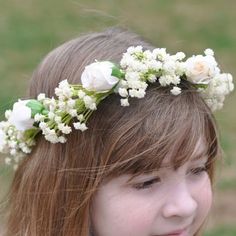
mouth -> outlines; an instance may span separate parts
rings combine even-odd
[[[157,235],[155,236],[188,236],[186,227],[185,229],[176,230],[165,234]]]

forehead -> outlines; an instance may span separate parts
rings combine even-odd
[[[190,158],[191,161],[192,159],[192,161],[204,158],[207,158],[207,150],[208,148],[206,142],[203,138],[199,138],[198,142],[197,142],[194,150]]]
[[[206,141],[204,141],[204,138],[200,137],[194,147],[193,151],[187,155],[182,159],[178,157],[178,153],[177,155],[167,156],[167,157],[163,159],[161,167],[162,166],[172,166],[176,164],[177,168],[182,164],[178,164],[178,161],[183,164],[186,162],[195,162],[199,160],[206,160],[207,162],[208,157],[207,153],[208,147],[206,143]]]

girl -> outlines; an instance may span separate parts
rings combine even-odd
[[[212,186],[215,163],[220,154],[220,148],[214,118],[210,109],[219,108],[222,104],[224,95],[233,89],[231,74],[221,74],[210,49],[206,50],[206,55],[189,58],[184,64],[182,52],[170,57],[164,49],[155,49],[135,34],[122,29],[112,28],[100,33],[92,33],[65,43],[48,54],[33,74],[29,90],[30,98],[38,98],[37,102],[26,105],[31,109],[34,120],[28,127],[37,121],[42,123],[35,126],[42,131],[35,139],[36,144],[31,153],[19,162],[10,191],[8,218],[5,235],[34,236],[64,236],[69,235],[92,236],[188,236],[199,235],[210,209],[212,200]],[[73,119],[60,127],[61,117],[56,127],[64,134],[69,133],[66,138],[47,134],[45,117],[56,120],[55,114],[46,112],[41,106],[47,106],[46,97],[54,97],[47,107],[55,106],[56,94],[61,99],[76,95],[78,109],[73,116],[73,110],[68,110],[69,102],[57,104],[69,113],[65,117],[76,117],[81,121],[73,123],[72,129],[67,126]],[[220,89],[209,81],[214,77],[221,78],[228,90],[221,93],[217,101],[206,96]],[[16,125],[16,116],[11,116],[19,107],[15,106],[12,113],[6,115],[10,123]],[[84,115],[79,117],[79,105],[82,98]],[[107,84],[99,80],[92,80],[99,75],[106,77]],[[30,149],[23,145],[20,149],[29,153]],[[110,73],[107,77],[106,67],[110,67]],[[88,96],[98,99],[92,103]],[[16,154],[16,149],[11,149],[11,155]],[[136,80],[142,74],[142,80]],[[22,125],[22,120],[18,121],[18,125]],[[206,92],[210,86],[212,91]],[[170,75],[174,70],[175,76]],[[101,93],[95,92],[102,89]],[[148,62],[142,63],[148,58]]]

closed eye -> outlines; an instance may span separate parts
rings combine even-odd
[[[151,188],[154,184],[160,182],[160,178],[154,178],[143,182],[134,184],[133,187],[138,190]]]
[[[206,166],[204,166],[200,167],[194,168],[190,170],[191,174],[196,175],[200,175],[205,172],[207,171],[207,170]]]

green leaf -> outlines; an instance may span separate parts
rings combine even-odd
[[[44,109],[44,108],[43,104],[36,100],[31,100],[25,105],[31,109],[31,114],[32,118],[37,114],[41,114]]]
[[[112,74],[111,75],[120,79],[124,77],[124,73],[117,67],[115,65],[112,69]]]

